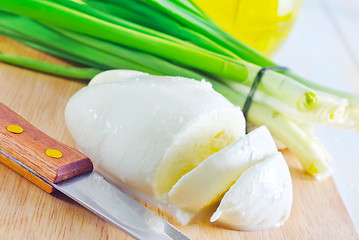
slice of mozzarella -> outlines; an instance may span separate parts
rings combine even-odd
[[[232,229],[245,230],[259,230],[272,227],[280,227],[289,216],[293,198],[291,176],[287,165],[281,153],[276,154],[255,165],[244,172],[236,182],[223,197],[217,210],[211,218],[211,221]]]
[[[250,167],[261,161],[267,157],[277,152],[277,149],[274,140],[266,127],[263,126],[258,128],[216,153],[210,156],[194,169],[182,177],[173,187],[169,193],[169,200],[171,204],[179,208],[176,214],[177,220],[183,224],[187,224],[190,218],[205,208],[209,207],[219,201],[222,196],[241,175],[246,170]]]

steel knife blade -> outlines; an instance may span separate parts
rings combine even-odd
[[[190,239],[172,225],[143,205],[127,195],[107,181],[100,175],[93,171],[93,166],[91,160],[78,151],[67,146],[50,137],[33,126],[20,116],[0,102],[0,153],[5,157],[0,157],[0,161],[7,166],[44,190],[50,193],[57,190],[68,196],[83,206],[121,229],[128,234],[137,239],[158,239],[163,240],[167,239],[186,240]]]

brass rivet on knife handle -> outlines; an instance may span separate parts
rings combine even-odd
[[[53,158],[62,158],[63,154],[59,151],[55,149],[47,149],[45,152],[46,155]]]
[[[20,134],[23,132],[23,128],[19,127],[21,126],[15,125],[8,125],[7,128],[8,131],[13,133]]]
[[[50,137],[36,128],[3,104],[0,102],[0,150],[11,156],[32,169],[51,182],[56,183],[70,178],[92,170],[93,166],[89,158],[78,151],[65,145]],[[12,162],[11,159],[1,156],[0,161],[7,166],[32,182],[49,193],[55,190],[48,184],[19,165]],[[20,134],[15,134],[6,128],[10,125],[22,126],[23,132]],[[56,150],[63,155],[59,158],[48,156],[45,152],[50,149]]]

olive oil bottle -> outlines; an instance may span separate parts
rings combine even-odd
[[[274,54],[285,40],[293,26],[298,14],[300,6],[300,0],[220,0],[192,0],[201,8],[220,26],[225,30],[240,40],[267,55],[270,56]]]

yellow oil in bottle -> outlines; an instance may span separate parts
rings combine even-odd
[[[300,0],[223,0],[219,1],[215,0],[193,0],[202,9],[222,28],[240,40],[265,54],[265,55],[270,56],[277,51],[288,35],[293,26],[299,11],[300,5]]]

